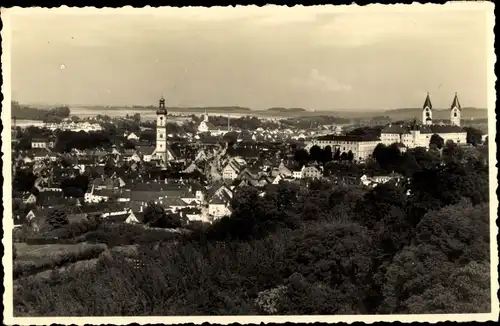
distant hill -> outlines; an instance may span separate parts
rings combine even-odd
[[[288,108],[278,107],[275,107],[267,109],[268,112],[272,112],[289,113],[306,112],[306,110],[302,108]]]
[[[59,121],[70,116],[70,108],[63,106],[64,107],[46,108],[37,108],[19,104],[17,101],[11,101],[11,117],[21,120],[30,120],[53,121]]]
[[[388,110],[384,111],[384,115],[390,116],[393,121],[398,120],[403,120],[410,119],[414,118],[421,119],[422,113],[422,108],[401,108],[397,109]],[[488,116],[488,111],[484,109],[469,107],[465,107],[461,109],[462,114],[461,115],[462,119],[486,119]],[[442,119],[450,119],[450,109],[433,109],[433,119],[441,120]]]
[[[213,112],[250,112],[251,110],[250,108],[235,106],[222,106],[220,107],[166,107],[167,111],[178,112],[192,112],[194,113],[199,112],[203,112],[207,111],[208,113]],[[156,110],[157,106],[133,106],[129,107],[104,107],[109,110],[114,110],[133,109],[141,111],[142,110]],[[83,108],[92,109],[102,109],[102,107],[92,106],[82,106]]]

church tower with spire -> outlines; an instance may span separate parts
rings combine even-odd
[[[422,115],[422,124],[427,125],[432,125],[432,105],[429,94],[428,92],[423,106]]]
[[[156,112],[157,117],[156,122],[156,155],[160,160],[165,167],[168,163],[168,154],[167,131],[167,110],[165,106],[165,98],[162,96],[159,101],[159,106]]]
[[[460,103],[458,99],[457,93],[455,93],[455,96],[451,105],[450,114],[450,119],[451,125],[453,125],[460,126],[461,116],[461,107]]]

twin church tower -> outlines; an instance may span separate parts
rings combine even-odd
[[[450,124],[453,125],[460,126],[461,116],[461,106],[458,97],[457,93],[455,93],[455,96],[451,105],[450,112]],[[428,92],[424,104],[422,114],[422,123],[425,125],[433,125],[432,116],[432,105],[429,94]]]

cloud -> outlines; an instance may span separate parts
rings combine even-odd
[[[291,80],[293,84],[312,89],[330,92],[347,92],[352,90],[351,85],[344,84],[335,79],[325,75],[320,74],[317,69],[312,69],[309,74],[307,78],[303,79],[295,78]]]
[[[320,26],[312,37],[314,44],[323,46],[344,47],[354,48],[384,42],[396,42],[412,40],[416,42],[422,42],[432,40],[444,40],[466,34],[483,19],[484,14],[480,12],[469,12],[438,9],[427,11],[405,11],[389,10],[375,13],[362,11],[338,14],[331,21]]]

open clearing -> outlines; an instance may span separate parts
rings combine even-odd
[[[17,253],[17,260],[30,260],[37,259],[50,256],[64,252],[77,252],[89,245],[87,243],[69,244],[53,244],[35,245],[31,245],[24,243],[14,243]]]

